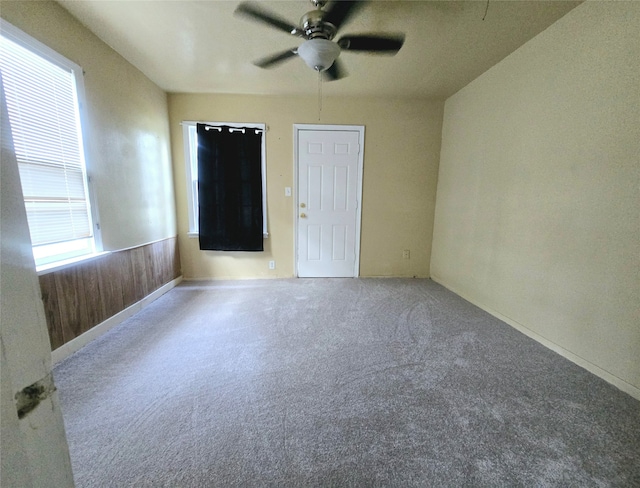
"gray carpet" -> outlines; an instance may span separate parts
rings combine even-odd
[[[326,486],[330,487],[491,486],[640,486],[640,403],[431,281],[402,279],[294,279],[203,283],[183,283],[116,328],[58,365],[54,372],[62,403],[77,487],[177,487]]]

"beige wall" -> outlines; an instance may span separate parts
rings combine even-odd
[[[365,138],[360,276],[429,276],[429,267],[443,103],[414,100],[340,99],[325,96],[322,105],[322,118],[318,123],[318,97],[299,98],[289,97],[169,94],[169,103],[181,258],[185,278],[221,279],[232,278],[289,277],[294,276],[294,197],[285,197],[284,187],[294,187],[293,124],[340,124],[365,126]],[[184,120],[266,123],[268,222],[270,238],[265,239],[265,253],[241,253],[203,252],[198,249],[198,240],[187,237],[188,226],[185,190],[183,139],[180,123]],[[411,250],[411,259],[403,260],[402,253],[405,248]],[[276,270],[268,270],[268,260],[276,260]]]
[[[431,269],[434,279],[638,397],[640,392],[640,179],[640,3],[625,2],[584,3],[445,102],[443,130]]]
[[[86,112],[88,123],[86,127],[87,164],[92,175],[94,191],[97,198],[104,245],[107,250],[122,249],[176,235],[175,205],[170,157],[167,100],[166,94],[135,68],[78,22],[57,3],[48,1],[1,1],[0,15],[9,22],[81,66],[85,70]]]

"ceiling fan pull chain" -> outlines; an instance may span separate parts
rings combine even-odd
[[[319,122],[321,118],[322,104],[322,77],[323,79],[322,73],[319,69],[318,72],[318,120]]]

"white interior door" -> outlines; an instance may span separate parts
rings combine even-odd
[[[2,422],[2,441],[0,445],[0,485],[26,488],[47,486],[65,488],[74,486],[71,465],[60,404],[51,373],[51,352],[39,282],[36,271],[18,169],[3,89],[0,83],[0,161],[0,301],[2,312],[0,324],[0,410]],[[18,413],[18,402],[33,407]]]
[[[359,209],[361,166],[361,143],[364,127],[353,130],[297,130],[298,172],[297,233],[297,272],[299,277],[358,277],[360,216]]]

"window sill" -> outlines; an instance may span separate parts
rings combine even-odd
[[[111,253],[108,251],[104,251],[91,254],[84,255],[66,260],[60,261],[39,266],[36,267],[36,271],[38,276],[44,275],[52,272],[61,270],[70,267],[77,265],[77,264],[87,262],[91,260]]]

